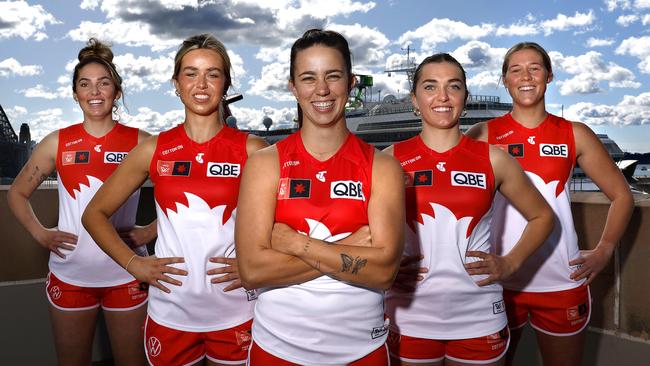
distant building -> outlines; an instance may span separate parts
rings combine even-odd
[[[21,170],[23,166],[27,161],[31,152],[31,135],[29,130],[29,126],[25,123],[21,124],[20,136],[17,136],[10,122],[1,105],[0,106],[0,179],[4,185],[11,182]]]

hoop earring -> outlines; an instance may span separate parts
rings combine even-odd
[[[421,114],[420,110],[419,109],[414,107],[413,112],[414,115],[416,116],[420,116]]]
[[[461,112],[461,117],[465,117],[467,114],[468,113],[466,109],[462,109],[464,110]]]

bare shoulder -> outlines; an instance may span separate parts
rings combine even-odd
[[[251,134],[249,134],[247,138],[246,145],[246,149],[249,156],[255,152],[268,146],[270,145],[262,138],[258,136]]]
[[[377,176],[377,173],[382,174],[393,174],[397,173],[401,174],[401,166],[395,157],[385,151],[376,150],[373,163],[373,176]]]
[[[579,139],[591,139],[589,138],[597,139],[596,135],[591,128],[584,123],[580,122],[577,122],[573,121],[572,123],[573,133],[577,143]]]
[[[146,131],[139,129],[138,132],[138,143],[140,143],[147,139],[147,138],[151,137],[151,134]]]
[[[475,124],[466,132],[466,136],[467,136],[473,139],[483,141],[487,141],[488,135],[487,130],[488,132],[487,123],[488,122],[480,122]]]
[[[250,155],[247,162],[247,166],[253,166],[258,169],[270,170],[275,169],[279,172],[279,155],[278,150],[276,145],[270,145],[256,151]]]
[[[589,152],[594,149],[603,149],[604,151],[604,146],[594,131],[587,125],[581,122],[572,122],[573,131],[576,148],[576,152],[578,156],[579,156],[586,152]]]
[[[394,145],[391,145],[382,150],[383,152],[392,156],[394,156]]]

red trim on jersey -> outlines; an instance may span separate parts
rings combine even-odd
[[[246,143],[248,135],[232,128],[225,126],[211,139],[203,143],[197,143],[190,139],[185,130],[184,125],[180,124],[174,128],[161,133],[158,138],[156,148],[150,164],[150,177],[155,187],[154,193],[156,201],[166,215],[168,209],[177,212],[177,204],[188,206],[188,200],[185,193],[190,193],[200,197],[212,208],[218,205],[226,204],[222,224],[226,223],[230,219],[232,212],[236,207],[241,175],[247,158]]]
[[[570,177],[576,162],[575,142],[572,123],[560,117],[550,114],[536,127],[531,129],[525,127],[513,119],[510,113],[488,121],[488,143],[499,146],[516,158],[524,170],[535,174],[542,178],[546,184],[557,180],[556,197],[560,195]]]
[[[90,186],[87,176],[92,176],[102,181],[106,180],[118,166],[122,159],[138,143],[138,129],[130,127],[117,123],[108,133],[101,137],[95,137],[85,132],[82,122],[59,130],[56,163],[56,168],[64,187],[71,197],[76,197],[74,191],[80,191],[80,185]],[[106,149],[110,143],[110,150]]]
[[[406,196],[405,194],[407,223],[415,233],[415,221],[424,225],[423,214],[436,218],[431,202],[446,206],[458,220],[464,217],[472,217],[466,233],[466,238],[470,235],[478,223],[491,206],[495,188],[493,171],[489,157],[489,145],[463,136],[457,145],[442,153],[437,152],[428,148],[419,135],[394,145],[394,156],[400,161],[405,173]],[[477,178],[470,178],[466,178],[472,174]],[[473,180],[465,182],[461,179]]]

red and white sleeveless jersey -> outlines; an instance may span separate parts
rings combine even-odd
[[[225,126],[209,142],[197,143],[189,139],[182,124],[159,135],[150,167],[150,178],[154,185],[154,192],[158,221],[158,235],[155,251],[157,257],[184,257],[184,263],[173,265],[188,272],[187,276],[171,276],[182,282],[182,286],[166,285],[172,292],[167,294],[156,288],[150,287],[148,313],[159,324],[182,331],[205,332],[230,328],[252,319],[254,292],[248,293],[242,288],[227,292],[222,291],[230,283],[212,284],[206,271],[223,265],[209,262],[210,257],[235,257],[234,228],[237,201],[242,170],[247,159],[246,134]]]
[[[407,221],[405,247],[405,255],[423,255],[421,266],[428,268],[428,272],[423,274],[424,279],[418,282],[414,292],[407,292],[396,287],[390,289],[386,300],[389,315],[401,333],[413,337],[432,339],[460,339],[477,337],[499,331],[507,322],[500,284],[478,287],[475,282],[487,276],[470,276],[464,267],[465,263],[480,260],[474,257],[466,257],[466,251],[490,252],[489,231],[491,216],[491,207],[495,189],[493,172],[489,154],[489,145],[463,136],[456,146],[443,153],[436,152],[426,146],[419,135],[394,145],[394,155],[400,162],[405,172]]]
[[[573,281],[569,276],[576,268],[568,263],[580,255],[572,217],[569,184],[576,157],[575,146],[572,123],[564,119],[551,114],[536,128],[529,129],[516,122],[509,113],[488,122],[488,142],[498,146],[509,152],[519,162],[523,169],[554,211],[556,218],[554,229],[543,245],[524,262],[517,273],[502,284],[506,289],[534,292],[561,291],[579,286],[585,281]],[[495,215],[492,228],[492,239],[497,254],[507,254],[518,241],[527,223],[524,217],[499,193],[495,199]]]
[[[384,320],[383,291],[372,290],[337,280],[328,276],[321,277],[301,284],[283,287],[261,289],[255,311],[253,330],[253,340],[271,354],[294,363],[306,365],[337,365],[346,364],[362,357],[379,347],[385,342],[387,327]],[[305,150],[299,131],[277,144],[280,166],[280,178],[277,195],[276,222],[282,222],[311,237],[330,242],[340,240],[368,224],[367,212],[371,189],[374,148],[350,133],[336,154],[326,161],[318,161]]]
[[[134,278],[100,249],[81,223],[81,216],[86,207],[103,183],[112,173],[126,156],[138,144],[138,129],[125,126],[118,123],[104,136],[97,138],[87,133],[82,124],[76,124],[59,130],[56,163],[56,168],[58,175],[59,214],[58,229],[78,235],[78,242],[73,251],[60,249],[67,257],[63,259],[51,252],[49,260],[49,268],[61,280],[74,285],[86,287],[104,287],[113,286],[133,281]],[[116,229],[126,229],[134,227],[139,196],[139,189],[115,213],[110,219]]]

